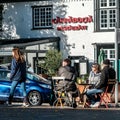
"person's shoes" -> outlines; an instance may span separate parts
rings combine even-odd
[[[95,104],[91,104],[90,106],[91,108],[95,108],[99,107],[100,102],[96,102]]]
[[[24,103],[23,102],[22,107],[29,107],[29,104],[28,103]]]

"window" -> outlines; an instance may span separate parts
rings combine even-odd
[[[112,6],[116,6],[116,0],[100,0],[100,7],[107,7]]]
[[[0,5],[0,32],[2,30],[2,26],[3,14],[2,15],[3,9],[3,5]]]
[[[113,30],[116,24],[117,18],[118,20],[117,15],[117,7],[118,9],[117,4],[117,0],[99,0],[99,3],[98,0],[96,0],[95,9],[95,22],[96,20],[95,27],[95,31],[108,30]]]
[[[41,6],[33,7],[33,27],[34,29],[39,28],[39,29],[52,28],[52,19],[53,9],[51,5],[49,6]]]
[[[112,67],[114,67],[115,57],[115,49],[104,49],[105,54],[105,58],[110,59]]]
[[[104,49],[105,54],[105,58],[111,59],[114,60],[115,58],[115,49]]]
[[[115,27],[116,21],[116,10],[112,9],[114,10],[101,10],[100,13],[100,29],[110,29]]]

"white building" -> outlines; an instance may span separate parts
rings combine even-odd
[[[41,58],[45,56],[45,51],[51,47],[58,48],[63,54],[63,58],[70,56],[84,56],[88,59],[89,63],[93,62],[97,62],[98,56],[101,48],[103,48],[106,54],[106,58],[110,59],[112,63],[114,63],[115,57],[115,51],[114,47],[115,39],[115,32],[114,30],[116,22],[118,27],[120,26],[119,21],[120,14],[119,10],[120,2],[119,0],[35,0],[4,0],[0,4],[0,10],[1,14],[0,19],[2,20],[0,24],[1,30],[1,41],[0,45],[1,49],[0,58],[2,59],[6,56],[1,53],[7,48],[4,48],[6,43],[8,47],[13,46],[13,39],[17,44],[18,42],[17,46],[25,47],[27,54],[29,63],[32,63],[32,66],[35,67],[36,58]],[[78,62],[78,60],[73,59],[73,61]],[[4,42],[9,41],[11,42]],[[8,52],[7,57],[9,53]]]

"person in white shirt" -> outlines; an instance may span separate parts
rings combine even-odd
[[[100,77],[101,73],[100,66],[98,63],[95,63],[92,65],[92,69],[89,75],[88,82],[89,84],[93,84],[94,85],[98,84],[99,80],[100,82]]]

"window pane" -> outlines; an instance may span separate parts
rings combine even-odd
[[[100,7],[106,7],[107,5],[107,0],[100,0]]]
[[[109,6],[116,6],[116,0],[109,0]]]
[[[115,50],[110,50],[110,58],[115,58]]]
[[[42,6],[32,9],[34,10],[33,14],[34,12],[34,28],[43,28],[52,27],[52,6],[43,6],[41,7]]]
[[[36,8],[34,10],[34,18],[35,22],[34,20],[35,25],[34,23],[35,26],[39,26],[39,22],[40,24],[39,19],[39,10],[40,9]]]
[[[105,57],[106,58],[112,60],[116,59],[115,58],[115,49],[104,49]]]
[[[2,10],[3,12],[3,7],[4,6],[0,5],[0,30],[2,30],[2,21],[3,17]]]
[[[116,19],[116,10],[109,10],[109,26],[111,27],[115,27]]]
[[[108,58],[108,51],[106,50],[104,50],[105,56],[105,58]]]
[[[107,26],[107,20],[108,22],[107,17],[107,10],[101,10],[100,18],[101,18],[100,24],[101,28],[106,28]]]
[[[116,0],[100,0],[100,7],[105,7],[116,6]]]
[[[119,7],[117,8],[117,0],[96,0],[95,11],[95,15],[94,13],[95,17],[95,21],[98,23],[95,23],[95,27],[96,31],[105,30],[113,30],[113,29],[115,26],[117,17],[117,13],[116,13],[119,8]],[[99,15],[99,17],[96,16]]]
[[[106,10],[101,10],[100,19],[101,17],[100,22],[100,28],[103,29],[111,29],[109,28],[113,29],[114,26],[115,28],[116,18],[116,9],[104,9]]]
[[[111,67],[115,68],[115,60],[111,60],[110,63],[111,63]]]

